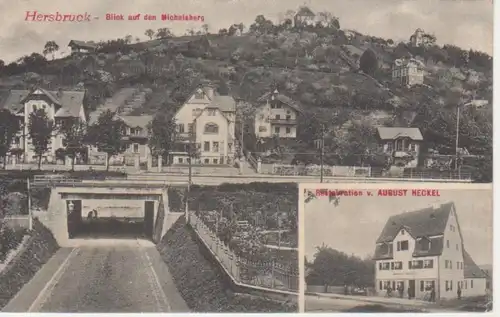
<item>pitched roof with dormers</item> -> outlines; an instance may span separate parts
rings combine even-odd
[[[265,93],[265,94],[260,97],[257,101],[260,102],[268,101],[272,99],[273,95],[274,95],[275,100],[277,100],[295,110],[298,112],[302,112],[299,106],[290,98],[282,94],[280,94],[277,90],[273,90],[275,91]]]
[[[31,96],[34,92],[39,91],[49,99],[54,104],[61,107],[55,112],[55,117],[79,117],[83,104],[85,93],[84,91],[69,91],[65,90],[57,91],[49,91],[41,88],[37,88],[33,90],[11,90],[0,107],[8,109],[13,113],[18,114],[24,109],[24,103],[27,98]]]

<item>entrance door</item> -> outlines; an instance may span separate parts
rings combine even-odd
[[[416,285],[415,280],[409,280],[409,284],[408,295],[409,298],[415,298],[415,287]]]
[[[145,234],[148,238],[152,238],[153,237],[154,219],[154,201],[145,201],[145,209],[144,220]]]
[[[82,218],[81,214],[82,208],[82,204],[81,200],[68,200],[67,203],[67,216],[68,234],[70,239],[75,237],[74,236],[79,233],[79,230],[81,226]]]

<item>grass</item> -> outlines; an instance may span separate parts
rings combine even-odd
[[[186,219],[182,215],[167,233],[159,244],[158,249],[163,259],[169,268],[174,280],[175,285],[188,306],[194,312],[297,312],[297,305],[284,301],[279,301],[259,296],[242,295],[232,291],[230,283],[217,266],[215,260],[197,240],[190,228],[186,226]]]

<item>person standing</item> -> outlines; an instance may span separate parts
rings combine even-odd
[[[457,291],[457,297],[459,301],[461,298],[461,294],[462,292],[460,286],[458,286]]]
[[[431,289],[430,300],[431,302],[435,302],[436,298],[436,294],[434,286],[432,286]]]

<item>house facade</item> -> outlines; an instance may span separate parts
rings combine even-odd
[[[416,85],[422,85],[424,82],[424,65],[421,61],[414,58],[408,59],[399,59],[395,60],[392,70],[392,78],[394,82],[398,82],[406,86],[410,87]]]
[[[382,152],[388,154],[391,158],[393,165],[405,167],[417,167],[420,162],[419,161],[421,146],[423,142],[423,137],[419,128],[391,127],[379,127],[377,130],[377,137],[379,142],[379,146]]]
[[[71,49],[71,53],[89,53],[94,52],[97,48],[97,44],[93,42],[88,42],[75,40],[71,40],[68,45]]]
[[[464,248],[464,243],[454,203],[449,202],[442,204],[437,204],[424,209],[391,216],[388,220],[376,242],[376,247],[374,259],[376,261],[375,276],[376,293],[380,296],[385,296],[389,287],[394,290],[394,294],[398,294],[397,289],[401,287],[404,291],[404,297],[408,298],[423,299],[434,288],[436,295],[436,299],[447,299],[456,298],[459,287],[463,297],[486,295],[486,275],[476,264]]]
[[[81,91],[66,90],[50,91],[41,88],[37,88],[33,90],[11,90],[2,107],[10,110],[19,120],[21,128],[14,140],[10,150],[11,154],[8,159],[11,163],[19,162],[34,163],[39,162],[33,147],[32,142],[29,136],[29,122],[30,114],[40,109],[45,110],[49,119],[53,121],[56,127],[51,138],[51,142],[46,153],[42,154],[42,163],[52,163],[56,161],[56,150],[60,148],[64,148],[64,141],[61,133],[56,129],[66,120],[71,120],[78,119],[85,122],[86,118],[83,103],[85,92]]]
[[[259,105],[255,113],[254,122],[254,127],[255,135],[259,138],[270,138],[274,136],[277,136],[281,138],[296,138],[297,132],[297,118],[300,112],[300,108],[289,98],[281,94],[276,90],[271,93],[267,93],[258,99]]]
[[[311,9],[306,6],[301,6],[297,12],[294,16],[294,25],[295,27],[306,26],[313,26],[317,23],[317,19],[316,16]]]
[[[124,129],[122,132],[122,140],[125,151],[110,158],[109,163],[112,165],[125,165],[132,166],[143,163],[146,164],[151,157],[151,152],[148,145],[149,133],[148,126],[153,117],[146,115],[136,116],[116,115],[115,118],[122,121],[124,124]],[[105,159],[105,153],[99,152],[95,146],[89,146],[89,157],[94,161],[98,161],[102,163]],[[92,117],[96,120],[97,116]]]
[[[177,126],[176,133],[177,134],[175,148],[171,153],[171,162],[174,164],[188,164],[190,160],[188,151],[188,147],[195,143],[198,148],[199,157],[193,160],[192,164],[233,164],[235,152],[235,130],[236,102],[232,96],[219,95],[213,85],[209,84],[198,85],[177,112],[175,116]]]

